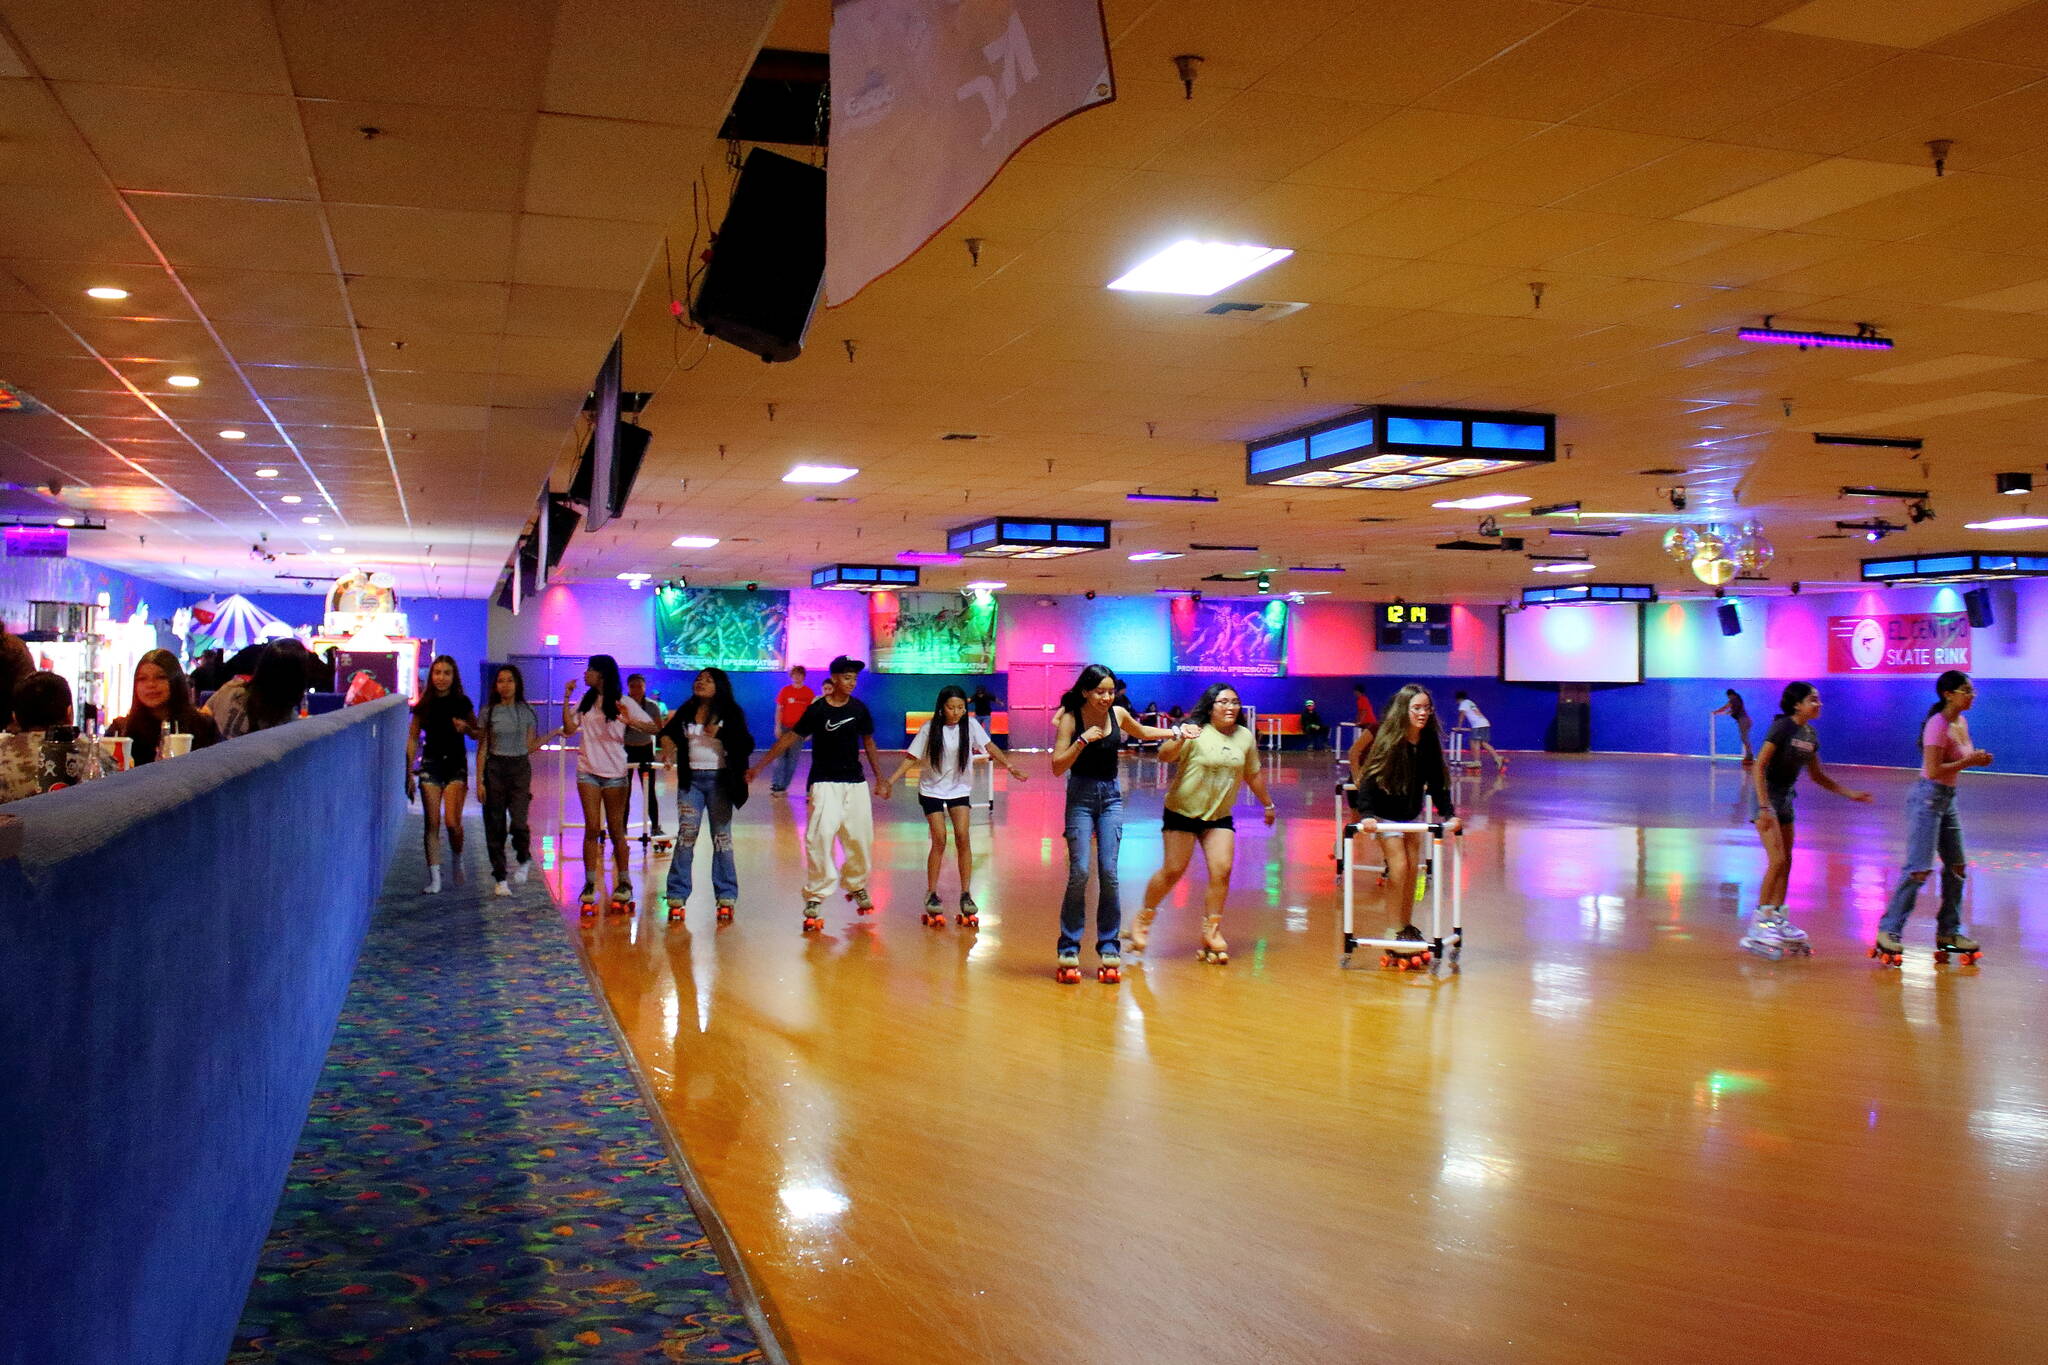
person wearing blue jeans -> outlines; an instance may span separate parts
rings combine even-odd
[[[1117,862],[1122,826],[1122,802],[1118,776],[1118,750],[1123,738],[1161,741],[1176,732],[1142,726],[1127,709],[1114,704],[1119,684],[1112,670],[1091,663],[1064,697],[1056,725],[1052,764],[1054,774],[1068,776],[1064,825],[1068,848],[1068,879],[1062,906],[1055,976],[1064,985],[1080,981],[1079,951],[1086,922],[1085,897],[1091,870],[1097,879],[1096,946],[1101,963],[1097,979],[1111,983],[1120,980],[1121,958],[1119,939],[1121,915]]]
[[[1961,932],[1961,907],[1967,864],[1960,823],[1955,807],[1956,778],[1965,769],[1990,765],[1992,754],[1974,748],[1965,716],[1975,700],[1974,686],[1967,674],[1949,669],[1935,682],[1939,699],[1930,710],[1921,730],[1922,772],[1906,799],[1909,833],[1905,863],[1879,927],[1871,955],[1893,965],[1903,959],[1901,935],[1923,884],[1931,877],[1939,857],[1941,894],[1936,926],[1937,960],[1955,952],[1973,962],[1982,945]]]
[[[670,922],[682,919],[692,888],[696,847],[707,813],[712,833],[712,878],[719,924],[732,921],[739,890],[731,830],[732,812],[747,796],[747,766],[755,745],[725,672],[714,667],[702,670],[695,679],[691,697],[671,713],[660,732],[665,765],[676,766],[680,756],[688,775],[678,779],[678,836],[663,890]]]

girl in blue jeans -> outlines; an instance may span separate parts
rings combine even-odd
[[[712,877],[718,923],[731,923],[739,891],[731,831],[732,811],[747,800],[747,767],[755,746],[744,715],[736,703],[728,674],[713,666],[697,674],[690,699],[672,713],[660,732],[665,767],[677,767],[679,758],[687,776],[678,775],[678,835],[664,890],[668,920],[680,921],[692,891],[696,847],[707,812],[712,834]]]
[[[1064,985],[1080,981],[1079,949],[1085,922],[1085,895],[1090,873],[1090,843],[1092,837],[1097,877],[1096,946],[1101,963],[1097,978],[1108,983],[1120,980],[1119,934],[1121,923],[1117,862],[1123,818],[1117,754],[1124,735],[1139,741],[1165,740],[1177,731],[1144,726],[1115,701],[1120,684],[1111,669],[1093,663],[1083,669],[1074,687],[1064,694],[1056,726],[1052,762],[1053,774],[1068,776],[1064,828],[1068,846],[1068,879],[1062,906],[1056,977]]]
[[[1935,682],[1939,699],[1930,709],[1921,732],[1922,771],[1905,802],[1909,823],[1908,851],[1900,880],[1892,893],[1870,954],[1893,966],[1902,960],[1903,947],[1900,935],[1922,887],[1934,871],[1937,854],[1941,865],[1941,902],[1937,913],[1936,960],[1955,952],[1973,963],[1981,945],[1961,932],[1960,913],[1967,864],[1955,802],[1957,775],[1968,768],[1989,766],[1993,754],[1974,748],[1964,715],[1974,703],[1974,686],[1967,674],[1950,669]]]

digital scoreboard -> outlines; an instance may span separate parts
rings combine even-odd
[[[1379,651],[1449,652],[1452,648],[1451,608],[1449,604],[1396,603],[1380,603],[1376,608],[1376,646]]]

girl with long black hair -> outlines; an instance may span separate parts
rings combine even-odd
[[[1448,834],[1463,828],[1453,804],[1440,731],[1431,695],[1423,685],[1411,683],[1400,689],[1385,707],[1375,730],[1362,728],[1349,753],[1353,787],[1347,799],[1360,817],[1359,829],[1377,838],[1385,871],[1382,887],[1388,938],[1413,943],[1413,947],[1390,950],[1399,957],[1420,953],[1428,947],[1418,927],[1410,920],[1418,877],[1425,860],[1425,834],[1414,831],[1380,832],[1379,823],[1418,824],[1426,795]]]
[[[532,790],[531,756],[546,740],[538,731],[539,717],[526,698],[522,673],[516,665],[504,664],[495,669],[489,698],[478,721],[477,786],[482,805],[487,854],[493,875],[495,896],[510,896],[505,848],[508,826],[517,867],[510,880],[524,885],[531,869],[531,840],[529,818]]]
[[[192,687],[175,653],[159,648],[145,653],[136,665],[130,712],[112,722],[107,733],[131,740],[130,763],[137,766],[155,761],[163,749],[162,738],[165,733],[183,733],[191,735],[191,749],[203,749],[219,742],[220,735],[213,718],[198,708],[192,694]]]
[[[427,686],[414,703],[407,741],[408,797],[412,795],[414,764],[417,760],[417,780],[424,816],[424,844],[428,870],[427,894],[435,894],[442,890],[438,830],[445,823],[456,885],[462,882],[463,812],[469,768],[466,738],[474,729],[475,709],[463,689],[456,660],[446,654],[435,657],[429,669]]]
[[[626,833],[626,809],[631,778],[624,746],[628,732],[651,734],[660,728],[624,691],[617,662],[611,655],[591,655],[582,680],[586,690],[580,704],[571,709],[577,681],[571,678],[564,686],[562,733],[578,736],[577,790],[584,818],[583,859],[587,878],[579,897],[580,913],[594,916],[601,893],[604,842],[608,833],[613,847],[615,882],[609,906],[613,913],[629,913],[635,906],[630,882]]]
[[[1742,696],[1733,689],[1723,689],[1726,700],[1724,705],[1710,712],[1710,716],[1728,715],[1737,726],[1742,747],[1742,762],[1746,765],[1753,761],[1754,754],[1751,742],[1751,729],[1752,723]]]
[[[1789,952],[1809,952],[1807,933],[1788,922],[1784,905],[1792,861],[1795,818],[1794,785],[1802,771],[1810,771],[1816,784],[1849,800],[1867,804],[1870,793],[1842,788],[1823,768],[1818,757],[1818,738],[1811,724],[1822,708],[1819,690],[1808,682],[1792,682],[1781,693],[1780,714],[1775,718],[1753,763],[1750,789],[1756,809],[1754,820],[1768,859],[1750,932],[1738,940],[1743,948],[1776,961]]]
[[[228,667],[251,669],[245,682],[239,673],[213,694],[204,707],[217,723],[221,739],[231,739],[296,720],[309,684],[312,655],[300,641],[287,638],[263,646],[253,655],[245,649]]]
[[[1134,954],[1144,950],[1157,909],[1185,873],[1199,844],[1210,872],[1197,960],[1217,964],[1228,963],[1227,947],[1219,928],[1234,860],[1235,828],[1231,811],[1241,790],[1248,784],[1262,806],[1265,825],[1274,824],[1275,806],[1266,789],[1253,734],[1241,723],[1242,704],[1234,686],[1220,682],[1207,689],[1189,716],[1189,725],[1160,745],[1159,759],[1177,764],[1165,801],[1163,833],[1164,863],[1149,881],[1142,907],[1126,940]]]
[[[1966,964],[1976,962],[1982,946],[1961,931],[1961,904],[1968,865],[1955,803],[1957,777],[1969,768],[1990,766],[1994,755],[1973,745],[1965,716],[1977,696],[1970,675],[1949,669],[1936,680],[1937,699],[1928,712],[1920,732],[1921,774],[1905,800],[1909,824],[1908,849],[1900,879],[1891,895],[1870,954],[1894,966],[1903,959],[1901,935],[1923,884],[1931,877],[1938,856],[1941,872],[1941,895],[1936,924],[1936,961],[1946,961],[1951,953],[1961,955]]]
[[[1055,978],[1063,984],[1078,983],[1080,937],[1086,923],[1085,904],[1092,841],[1097,879],[1096,944],[1099,957],[1098,980],[1120,981],[1121,957],[1119,938],[1121,919],[1117,863],[1123,819],[1117,752],[1124,736],[1137,741],[1166,740],[1176,732],[1144,726],[1115,702],[1119,684],[1112,669],[1090,663],[1063,697],[1055,728],[1052,767],[1055,775],[1066,775],[1065,832],[1068,848],[1068,879],[1062,906]]]
[[[970,700],[962,687],[948,684],[939,691],[930,717],[910,743],[903,761],[889,779],[892,786],[903,779],[913,764],[922,764],[917,797],[927,821],[931,841],[927,859],[927,896],[920,922],[938,928],[946,923],[937,887],[944,864],[949,824],[956,853],[960,887],[957,921],[963,927],[979,927],[978,907],[970,892],[972,853],[970,841],[971,765],[974,754],[983,753],[1021,783],[1028,779],[992,741],[984,726],[970,714]]]
[[[731,923],[739,892],[731,831],[732,811],[748,799],[748,763],[756,746],[726,671],[710,666],[697,673],[690,698],[675,709],[661,730],[663,763],[672,769],[681,755],[688,773],[678,778],[677,838],[664,889],[668,920],[681,920],[693,888],[694,860],[699,836],[708,812],[712,838],[712,876],[718,923]]]

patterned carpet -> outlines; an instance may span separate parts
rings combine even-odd
[[[394,860],[232,1351],[230,1362],[756,1362],[768,1359],[687,1199],[574,951],[538,881],[493,900],[475,829],[470,832],[470,881],[435,897],[422,895],[424,861],[415,836]]]

